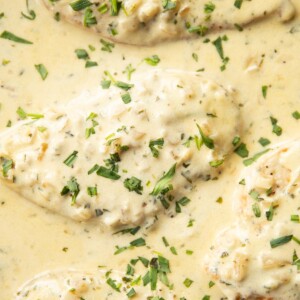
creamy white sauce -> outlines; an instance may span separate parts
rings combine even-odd
[[[40,113],[49,107],[66,104],[83,93],[96,94],[106,69],[119,80],[128,81],[123,71],[129,63],[140,72],[156,69],[142,60],[155,54],[160,57],[159,68],[173,68],[194,71],[204,68],[204,75],[224,86],[227,90],[234,89],[240,108],[244,132],[242,139],[252,156],[264,148],[257,142],[261,136],[267,138],[274,144],[299,137],[299,122],[290,114],[299,109],[299,94],[300,62],[298,58],[300,39],[299,18],[282,25],[276,16],[244,28],[242,32],[235,30],[216,32],[207,36],[212,41],[226,34],[229,41],[223,41],[224,54],[230,58],[225,71],[221,72],[222,62],[213,43],[202,43],[205,38],[161,44],[154,47],[138,47],[116,44],[111,53],[101,51],[100,36],[62,22],[56,22],[49,11],[39,2],[30,1],[30,8],[35,10],[37,17],[33,22],[21,17],[21,11],[26,11],[25,0],[2,1],[0,11],[6,15],[0,19],[0,32],[6,30],[31,41],[33,45],[16,44],[0,38],[0,60],[10,60],[8,64],[0,66],[1,129],[5,129],[9,119],[14,125],[17,120],[16,110],[20,105],[26,112]],[[200,182],[188,196],[192,201],[175,217],[160,215],[159,220],[151,230],[143,231],[136,236],[128,235],[114,235],[101,225],[92,222],[80,223],[50,212],[31,203],[1,185],[0,230],[0,299],[14,299],[19,287],[39,274],[48,271],[73,269],[96,275],[100,266],[126,273],[126,266],[131,259],[141,256],[151,259],[159,253],[169,259],[171,271],[169,279],[174,285],[174,290],[169,295],[161,294],[167,299],[173,295],[190,299],[201,299],[205,295],[210,295],[212,300],[225,297],[216,285],[208,287],[211,278],[205,271],[204,258],[213,243],[216,234],[237,219],[236,211],[232,210],[233,195],[240,177],[240,173],[244,168],[241,157],[233,154],[227,162],[223,172],[217,181]],[[125,246],[140,236],[144,237],[149,247],[139,247],[114,255],[116,245]],[[74,51],[81,47],[88,51],[92,61],[98,61],[98,67],[86,69],[84,61],[77,58]],[[279,137],[272,133],[270,116],[275,117],[284,131]],[[44,82],[33,65],[43,63],[50,73]],[[138,300],[152,294],[149,286],[139,289]],[[171,254],[170,247],[165,247],[161,237],[166,237],[170,245],[176,248],[178,255]],[[194,281],[188,289],[183,283],[187,277]],[[136,273],[143,276],[146,270],[139,264]],[[110,299],[123,299],[127,296],[114,293]],[[112,289],[103,283],[105,297]],[[266,98],[262,96],[262,86],[268,86]],[[299,12],[300,8],[298,1],[292,1]],[[91,52],[87,45],[92,45],[97,49]],[[185,250],[193,250],[193,255],[187,255]],[[215,201],[220,197],[224,198],[222,204]],[[198,61],[192,58],[193,53],[198,54]],[[192,227],[187,226],[190,220],[195,220]],[[256,279],[251,288],[256,289]]]

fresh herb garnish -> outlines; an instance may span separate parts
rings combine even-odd
[[[6,39],[17,43],[28,44],[33,44],[32,42],[18,36],[17,36],[14,34],[8,31],[3,31],[1,35],[0,34],[0,38]]]
[[[142,228],[139,226],[131,228],[126,228],[118,231],[113,234],[120,234],[118,233],[124,234],[131,233],[129,234],[134,235]]]
[[[141,247],[146,245],[146,242],[144,238],[139,238],[130,242],[130,245],[134,247]]]
[[[294,119],[299,120],[300,118],[300,112],[296,111],[295,110],[292,114],[293,118],[296,118]]]
[[[88,0],[77,0],[75,1],[70,3],[71,8],[75,11],[80,11],[92,5],[94,5]]]
[[[9,170],[13,169],[14,165],[14,164],[12,159],[1,158],[2,160],[2,171],[3,177],[8,177],[8,174]]]
[[[124,184],[124,185],[129,191],[133,191],[141,195],[143,190],[142,181],[139,179],[135,177],[133,177],[125,179]]]
[[[193,283],[193,280],[192,280],[188,278],[186,278],[183,283],[188,289]]]
[[[291,241],[293,237],[293,235],[286,235],[288,236],[284,236],[271,240],[270,242],[271,248],[275,248],[285,244]]]
[[[67,183],[67,185],[63,187],[63,188],[60,194],[63,196],[67,195],[71,195],[72,199],[72,205],[76,203],[76,199],[80,191],[80,187],[78,183],[76,178],[72,177]]]
[[[36,63],[35,68],[38,72],[40,75],[43,81],[44,80],[46,79],[48,75],[48,71],[44,65],[42,64],[37,64]]]
[[[153,157],[158,158],[159,156],[159,151],[164,145],[164,139],[162,138],[160,138],[156,140],[150,140],[149,145],[149,147],[152,153]]]
[[[153,55],[153,56],[145,58],[144,61],[148,64],[152,66],[156,66],[160,61],[160,59],[157,55]]]
[[[204,11],[206,14],[210,14],[214,11],[216,6],[215,5],[214,3],[210,2],[209,2],[205,4],[204,7]]]
[[[181,211],[181,207],[183,207],[189,204],[191,200],[190,199],[186,197],[182,197],[180,200],[176,201],[175,206],[175,210],[177,213],[181,213],[182,209]]]
[[[89,59],[89,55],[87,51],[84,49],[75,49],[75,53],[76,53],[78,59],[85,59],[83,60]]]
[[[110,278],[108,278],[106,282],[111,288],[118,292],[121,292],[120,287],[121,289],[121,283],[118,283],[117,285],[116,280],[114,280]]]
[[[271,116],[270,118],[272,126],[272,132],[278,136],[280,136],[282,133],[282,128],[279,126],[278,126],[277,122],[278,124],[278,120]]]
[[[198,129],[203,142],[206,147],[210,149],[214,149],[214,141],[206,135],[204,133],[201,128],[198,124],[196,124]]]
[[[248,166],[255,162],[263,155],[267,153],[270,149],[266,149],[266,150],[260,152],[256,154],[252,157],[243,161],[243,164],[246,166]]]
[[[101,177],[107,178],[113,180],[118,180],[121,176],[117,174],[117,173],[112,170],[102,166],[100,166],[97,171],[98,172],[96,172],[98,176],[103,176]]]
[[[95,196],[97,196],[98,192],[97,191],[97,186],[93,187],[87,187],[87,194],[92,197]]]
[[[235,0],[234,5],[236,8],[240,9],[242,5],[243,1],[244,0]]]
[[[26,0],[26,4],[27,12],[29,14],[26,14],[22,12],[21,13],[22,16],[29,20],[34,20],[36,18],[36,14],[35,11],[30,9],[29,7],[28,0]]]
[[[78,151],[73,151],[64,161],[63,163],[69,167],[73,167],[74,165],[74,163],[77,158]]]
[[[171,180],[174,176],[176,171],[176,162],[168,171],[168,172],[159,179],[150,195],[157,196],[166,188],[167,188]]]
[[[236,154],[243,158],[244,158],[248,157],[249,153],[249,152],[245,143],[241,143],[234,151]]]
[[[176,7],[176,1],[170,0],[162,0],[162,5],[165,11],[175,9]]]
[[[101,50],[104,51],[111,53],[113,48],[116,46],[112,43],[104,40],[105,39],[100,39],[100,44],[101,42],[102,46]]]
[[[271,143],[269,139],[262,137],[257,141],[261,144],[260,145],[264,147],[270,144]]]
[[[266,100],[268,90],[268,86],[265,85],[261,87],[263,88],[261,88],[262,90],[263,99],[264,97]]]
[[[121,95],[122,101],[125,103],[123,104],[128,104],[132,101],[131,96],[129,93],[126,93]]]
[[[89,26],[95,25],[97,24],[97,20],[96,18],[93,14],[93,10],[90,8],[86,8],[84,15],[83,21],[83,25],[86,27],[91,27]]]

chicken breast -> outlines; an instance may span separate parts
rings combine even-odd
[[[182,0],[125,0],[121,1],[113,0],[108,1],[88,0],[43,0],[49,9],[55,13],[59,13],[67,21],[81,26],[98,33],[102,36],[113,40],[117,42],[139,45],[149,45],[168,40],[175,40],[206,35],[206,33],[213,30],[232,29],[240,26],[244,26],[250,23],[267,17],[273,15],[279,15],[282,21],[290,20],[294,16],[295,11],[293,6],[289,0],[270,0],[234,1],[230,0],[216,1]]]
[[[99,89],[97,95],[83,95],[69,104],[37,115],[23,112],[22,116],[26,118],[0,135],[0,154],[2,166],[2,181],[12,189],[39,205],[57,213],[81,221],[96,218],[108,226],[151,224],[158,212],[164,209],[171,215],[175,214],[174,203],[178,208],[178,200],[185,205],[191,200],[186,198],[187,192],[191,190],[196,181],[205,181],[218,177],[226,163],[226,159],[233,149],[231,142],[233,137],[240,134],[241,124],[239,118],[239,110],[233,95],[211,80],[205,79],[196,73],[158,70],[147,74],[136,74],[136,78],[131,84],[115,80],[111,75],[102,83],[105,89]]]
[[[300,188],[299,182],[300,174],[300,140],[292,140],[274,147],[259,158],[257,162],[246,168],[241,177],[243,183],[240,187],[234,199],[237,216],[234,224],[220,233],[216,238],[210,253],[206,259],[206,267],[208,271],[219,284],[226,295],[231,299],[271,299],[282,300],[289,299],[298,300],[300,293],[300,260],[298,256],[300,252],[299,210]]]

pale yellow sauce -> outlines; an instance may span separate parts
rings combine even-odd
[[[7,30],[34,42],[34,45],[21,45],[0,38],[0,60],[10,60],[9,64],[0,66],[0,99],[1,103],[0,120],[1,128],[5,129],[8,119],[14,124],[17,119],[16,109],[20,106],[26,111],[37,113],[52,105],[67,103],[85,91],[93,92],[98,89],[103,76],[103,71],[108,70],[118,78],[126,78],[122,72],[129,63],[141,72],[154,68],[141,61],[145,58],[157,54],[160,58],[159,68],[175,68],[192,71],[204,68],[204,75],[229,89],[234,89],[240,106],[244,132],[242,139],[247,145],[251,156],[262,149],[257,141],[261,137],[269,138],[273,144],[299,136],[299,122],[290,115],[299,108],[299,94],[300,62],[299,58],[300,32],[289,33],[290,29],[300,23],[300,18],[284,25],[275,16],[245,28],[243,32],[235,30],[219,32],[207,36],[212,41],[226,33],[228,40],[223,45],[225,53],[230,59],[225,71],[220,71],[221,61],[215,48],[211,43],[203,43],[203,39],[187,40],[158,45],[154,47],[137,47],[117,44],[111,53],[101,51],[99,36],[64,22],[56,22],[49,11],[38,1],[29,3],[38,16],[33,22],[20,17],[21,11],[25,11],[25,1],[19,0],[9,1],[1,0],[0,11],[6,14],[0,21],[0,32]],[[208,284],[211,279],[205,272],[203,260],[213,242],[217,232],[232,223],[236,216],[232,208],[232,198],[243,166],[241,158],[233,154],[227,163],[225,170],[218,180],[200,183],[189,196],[192,200],[184,212],[173,218],[160,216],[159,223],[145,234],[150,249],[142,247],[114,255],[116,245],[126,245],[136,237],[126,235],[120,236],[92,223],[80,223],[50,212],[22,198],[1,185],[0,230],[0,298],[7,300],[14,299],[19,286],[38,274],[49,270],[74,269],[97,273],[98,265],[124,272],[129,260],[138,256],[153,257],[156,250],[170,260],[171,273],[169,277],[174,286],[174,295],[192,300],[201,299],[205,295],[210,295],[212,299],[219,299],[224,296],[216,285],[209,289]],[[93,45],[97,51],[89,52],[92,60],[98,62],[99,67],[84,69],[84,61],[77,59],[74,50],[78,48],[88,49],[88,45]],[[270,115],[276,117],[283,130],[282,136],[278,137],[272,133]],[[47,79],[43,82],[33,65],[43,63],[49,72]],[[179,254],[174,256],[162,242],[163,235]],[[188,277],[194,283],[187,289],[182,282]],[[265,85],[269,86],[266,99],[262,95],[261,87]],[[124,295],[115,294],[110,299],[127,299]],[[195,220],[193,227],[186,227],[190,219]],[[143,289],[136,298],[144,300]],[[192,57],[192,53],[198,53],[198,63]],[[300,7],[299,1],[294,1],[298,12]],[[186,255],[186,250],[193,250],[193,255]],[[149,287],[145,287],[145,295],[149,296]],[[221,196],[223,200],[222,204],[215,201]],[[105,296],[110,288],[105,288]]]

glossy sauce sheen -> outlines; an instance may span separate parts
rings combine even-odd
[[[240,109],[243,130],[242,141],[246,144],[251,156],[264,149],[258,142],[261,137],[268,138],[272,145],[299,137],[299,121],[292,117],[292,113],[300,109],[299,104],[300,90],[299,86],[300,70],[299,50],[300,42],[300,19],[296,16],[292,22],[282,23],[276,15],[250,25],[240,32],[236,29],[212,33],[207,36],[211,41],[203,44],[204,38],[176,41],[149,47],[137,47],[115,43],[112,53],[101,51],[100,36],[62,21],[57,22],[40,1],[31,1],[30,6],[36,13],[36,19],[31,21],[21,17],[21,13],[26,11],[25,1],[18,0],[8,1],[0,0],[0,11],[6,15],[0,19],[0,32],[6,30],[31,41],[33,45],[16,44],[0,38],[0,61],[9,59],[10,63],[0,65],[0,124],[3,131],[10,119],[13,126],[18,120],[17,108],[22,107],[26,112],[39,113],[48,108],[66,104],[80,96],[83,102],[87,94],[97,94],[106,69],[120,80],[129,81],[123,72],[130,63],[136,70],[137,75],[157,68],[193,71],[201,70],[201,75],[216,82],[233,93]],[[220,299],[224,296],[216,284],[209,289],[210,276],[206,273],[204,260],[218,232],[234,222],[237,213],[232,209],[234,193],[237,189],[241,171],[245,168],[240,156],[232,154],[218,179],[205,182],[198,182],[188,196],[192,201],[175,217],[161,213],[158,222],[149,230],[144,230],[136,236],[128,235],[115,235],[103,225],[93,222],[80,223],[51,212],[25,200],[1,184],[0,197],[0,297],[5,300],[15,299],[18,288],[38,274],[53,270],[83,270],[86,274],[99,273],[99,265],[120,272],[125,272],[129,260],[140,256],[151,258],[159,253],[169,259],[171,271],[168,279],[175,285],[172,292],[177,298],[164,294],[165,299],[181,299],[197,300],[209,294],[212,299]],[[223,42],[224,53],[230,59],[224,71],[219,70],[222,62],[212,42],[226,34],[228,40]],[[140,236],[144,237],[149,247],[139,247],[114,255],[116,245],[123,246]],[[98,67],[84,68],[85,62],[77,58],[74,51],[79,48],[87,49],[92,61],[97,61]],[[115,293],[110,296],[111,288],[103,283],[103,299],[126,299],[126,295]],[[275,117],[283,130],[281,136],[276,136],[272,131],[270,116]],[[44,64],[50,73],[44,82],[35,68],[35,64]],[[143,60],[156,54],[160,59],[158,66],[150,66]],[[137,299],[144,299],[152,294],[149,287],[140,288]],[[188,289],[183,283],[187,277],[194,282]],[[262,86],[268,86],[266,98],[262,93]],[[170,245],[166,247],[161,238],[166,237]],[[171,245],[177,249],[177,256],[170,251]],[[298,13],[300,9],[299,2],[293,1]],[[97,49],[90,52],[88,45],[93,45]],[[186,250],[193,250],[193,255],[187,255]],[[216,201],[219,197],[223,199],[222,203]],[[141,269],[139,274],[144,275],[145,271]],[[192,219],[193,226],[187,226]],[[295,246],[300,253],[300,246]]]

